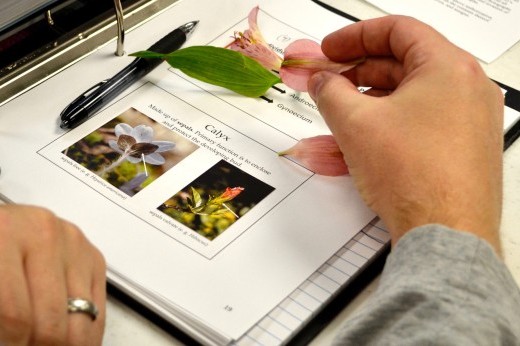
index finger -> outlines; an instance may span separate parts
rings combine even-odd
[[[429,26],[411,17],[393,15],[356,22],[326,36],[322,42],[322,51],[333,61],[349,61],[356,58],[375,56],[393,56],[400,62],[404,62],[409,53],[415,54],[419,52],[413,48],[420,48],[419,51],[427,54],[435,52],[434,47],[448,42],[442,35]]]

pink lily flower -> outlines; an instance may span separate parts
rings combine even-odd
[[[319,44],[311,40],[305,39],[301,39],[293,42],[286,47],[284,54],[284,60],[280,72],[280,77],[283,83],[297,91],[307,91],[307,83],[310,77],[316,72],[324,70],[339,73],[344,72],[354,67],[365,59],[360,59],[344,63],[335,62],[328,59],[323,53]]]
[[[338,176],[348,174],[348,168],[344,160],[343,155],[332,135],[320,135],[314,137],[302,139],[294,146],[277,154],[281,156],[290,156],[307,168],[319,175],[332,176]]]
[[[257,23],[257,18],[259,10],[258,5],[250,11],[248,18],[249,28],[243,32],[235,32],[234,41],[227,45],[226,48],[239,52],[246,56],[255,60],[270,71],[279,72],[282,82],[296,91],[307,91],[307,81],[313,73],[324,70],[340,73],[344,72],[352,68],[365,59],[360,59],[344,63],[335,62],[328,59],[323,53],[319,44],[311,40],[305,39],[297,40],[286,47],[283,59],[274,52],[268,45],[262,35]]]
[[[239,52],[257,61],[267,69],[273,71],[277,71],[281,68],[282,58],[275,53],[267,44],[262,35],[257,24],[257,18],[259,7],[255,6],[250,12],[248,17],[249,29],[243,32],[235,32],[235,38],[233,42],[226,46],[226,48]]]

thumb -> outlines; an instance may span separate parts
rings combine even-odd
[[[308,83],[308,91],[312,99],[315,101],[320,113],[335,136],[342,135],[341,130],[350,119],[365,102],[363,102],[367,96],[362,94],[352,82],[343,75],[326,71],[321,71],[312,75]]]

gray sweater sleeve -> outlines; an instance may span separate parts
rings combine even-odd
[[[334,341],[336,345],[520,345],[520,291],[510,273],[488,243],[468,233],[455,231],[439,225],[426,225],[410,231],[399,241],[388,257],[378,288],[357,314],[347,321]]]

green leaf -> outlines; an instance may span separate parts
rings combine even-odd
[[[225,88],[233,91],[244,96],[253,97],[258,97],[262,95],[271,87],[276,84],[281,82],[280,78],[265,68],[258,62],[238,52],[229,49],[211,46],[193,46],[187,48],[181,49],[168,54],[162,54],[144,51],[132,54],[134,56],[149,58],[161,58],[167,61],[171,66],[180,70],[187,75],[198,80]]]
[[[130,54],[128,55],[131,56],[132,56],[144,58],[156,58],[163,59],[166,54],[153,52],[149,51],[141,51]]]
[[[196,208],[201,206],[202,202],[201,196],[200,195],[197,190],[190,186],[192,198],[192,207]]]

